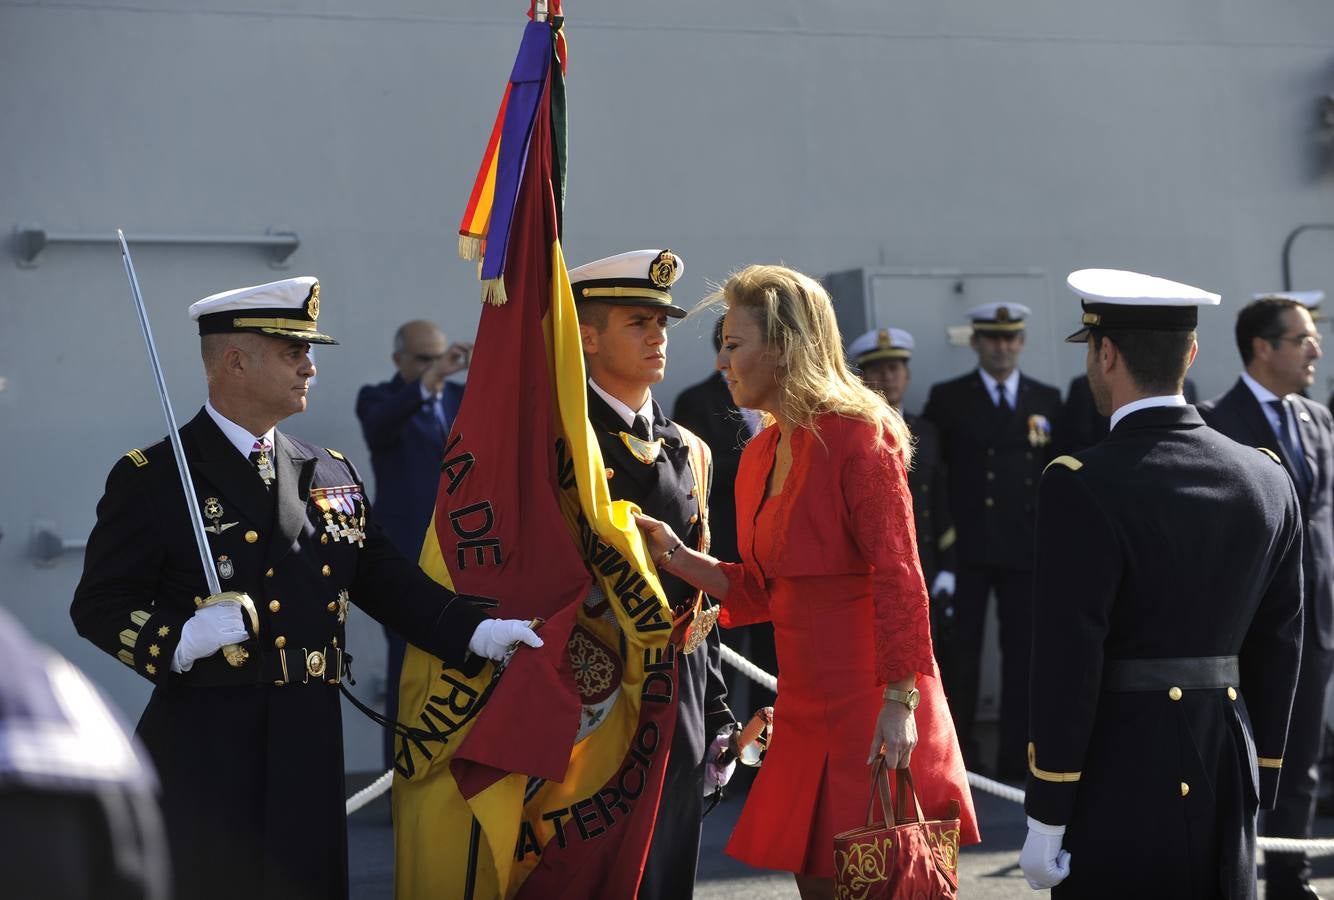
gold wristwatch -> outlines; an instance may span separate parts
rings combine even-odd
[[[889,688],[885,688],[883,695],[884,700],[890,700],[899,702],[907,706],[910,711],[914,710],[918,707],[921,698],[919,690],[915,688],[905,691],[901,691]]]

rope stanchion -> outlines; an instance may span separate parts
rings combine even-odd
[[[389,790],[392,783],[394,771],[389,769],[368,786],[357,792],[346,800],[346,814],[350,815],[362,808]]]

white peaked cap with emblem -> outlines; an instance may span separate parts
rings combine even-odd
[[[1026,319],[1032,315],[1031,309],[1022,304],[1006,302],[993,302],[974,307],[967,314],[976,334],[1008,334],[1024,330]]]
[[[221,292],[196,301],[189,308],[190,319],[198,323],[200,335],[230,332],[255,332],[283,338],[321,344],[338,344],[333,338],[318,331],[317,321],[320,310],[320,283],[314,276],[301,276],[278,281]]]
[[[618,305],[663,307],[667,315],[676,318],[684,317],[687,311],[673,305],[670,289],[684,272],[684,262],[671,250],[645,249],[623,253],[586,263],[568,270],[575,301],[591,300]]]
[[[1159,277],[1124,270],[1104,269],[1083,269],[1069,273],[1067,285],[1081,300],[1084,311],[1081,330],[1067,337],[1068,342],[1082,343],[1086,341],[1091,328],[1148,331],[1190,331],[1196,328],[1199,306],[1218,306],[1221,301],[1220,295],[1189,285]]]
[[[1319,312],[1319,308],[1325,297],[1325,292],[1321,290],[1306,290],[1302,291],[1275,291],[1256,293],[1252,296],[1253,301],[1268,300],[1285,300],[1298,303],[1307,308],[1310,312],[1314,321],[1323,321],[1326,317]]]
[[[847,356],[852,365],[859,366],[882,359],[910,359],[915,345],[914,339],[909,332],[896,328],[872,329],[854,339],[847,347]]]

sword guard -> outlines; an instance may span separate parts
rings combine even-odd
[[[258,636],[259,622],[256,607],[247,593],[230,591],[211,595],[196,602],[196,608],[200,609],[225,603],[236,603],[247,614],[253,635]],[[250,655],[243,646],[236,644],[228,644],[220,648],[228,664],[238,668],[244,665]]]

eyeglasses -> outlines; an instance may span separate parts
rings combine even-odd
[[[1318,350],[1322,348],[1323,339],[1321,335],[1315,334],[1305,334],[1294,336],[1279,336],[1272,339],[1276,342],[1289,342],[1304,349],[1308,347]]]
[[[424,364],[431,364],[439,360],[445,356],[445,353],[437,354],[419,354],[413,354],[413,359],[419,363]]]

